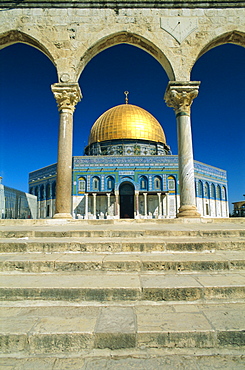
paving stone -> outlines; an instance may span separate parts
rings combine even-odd
[[[136,319],[133,308],[121,307],[104,307],[101,312],[95,329],[95,348],[108,348],[112,349],[125,348],[131,348],[136,346]]]

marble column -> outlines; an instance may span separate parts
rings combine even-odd
[[[147,217],[147,193],[143,193],[144,197],[144,215],[146,219]]]
[[[159,206],[158,204],[159,209],[158,214],[158,218],[162,218],[162,206],[161,197],[161,193],[157,193],[158,197],[158,202]]]
[[[118,219],[120,218],[120,214],[119,201],[119,191],[117,190],[115,190],[115,218]]]
[[[71,202],[72,170],[72,150],[73,128],[73,113],[76,105],[81,99],[81,93],[78,83],[72,83],[68,84],[62,83],[56,83],[51,86],[52,91],[57,102],[59,113],[60,111],[60,121],[59,130],[58,149],[57,173],[56,186],[56,206],[54,218],[72,218],[71,213]]]
[[[94,193],[93,194],[93,216],[95,220],[96,218],[96,195],[98,194]]]
[[[138,219],[139,217],[139,191],[135,191],[135,218]]]
[[[198,93],[200,82],[193,81],[187,82],[170,81],[167,88],[164,98],[168,107],[173,107],[176,115],[177,124],[178,144],[179,179],[180,185],[180,206],[178,214],[177,212],[177,217],[200,217],[195,204],[194,169],[192,139],[190,115],[190,108],[194,98],[198,95]]]
[[[85,193],[85,212],[84,219],[88,219],[88,198],[89,194],[87,193]]]
[[[43,218],[46,218],[47,216],[46,212],[47,204],[46,189],[46,185],[44,185],[43,196]]]
[[[169,195],[170,194],[166,193],[166,218],[169,218]]]
[[[38,200],[37,205],[37,218],[41,218],[41,199],[40,186],[38,186],[38,190],[37,197]]]
[[[110,193],[106,193],[107,197],[107,219],[110,218],[110,213],[109,215],[110,211],[110,196],[111,194]]]

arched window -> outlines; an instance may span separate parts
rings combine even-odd
[[[210,196],[209,184],[206,182],[204,185],[204,196],[207,198],[211,197]]]
[[[35,187],[34,195],[38,197],[38,187]]]
[[[175,177],[173,176],[169,176],[168,179],[168,191],[172,193],[175,192],[176,188],[176,184]]]
[[[52,184],[52,197],[55,198],[56,194],[56,184],[55,180]]]
[[[92,183],[93,190],[98,191],[100,190],[100,181],[98,177],[94,177]]]
[[[223,185],[222,190],[222,200],[227,200],[226,191],[226,189]]]
[[[148,181],[146,177],[145,176],[141,176],[140,179],[140,189],[143,190],[148,190]]]
[[[161,178],[157,176],[154,178],[154,188],[157,190],[161,190]]]
[[[114,178],[112,176],[108,176],[110,177],[107,177],[107,189],[109,190],[113,190],[114,188]]]
[[[51,195],[50,189],[51,191],[50,186],[49,182],[46,186],[46,198],[47,200],[50,199]]]
[[[220,200],[221,200],[221,188],[219,184],[217,187],[217,199]]]
[[[203,185],[201,180],[199,180],[198,183],[197,190],[197,194],[199,197],[203,197]]]
[[[215,185],[213,183],[211,186],[211,198],[216,199]]]
[[[40,199],[41,201],[44,200],[44,185],[41,185],[40,190]]]
[[[34,194],[34,188],[32,186],[29,191],[30,194]]]
[[[80,177],[78,180],[78,192],[85,192],[86,190],[86,181],[84,177]]]

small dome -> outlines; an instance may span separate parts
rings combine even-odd
[[[89,145],[96,142],[101,142],[109,140],[126,139],[136,139],[147,140],[166,144],[166,140],[164,132],[159,122],[147,111],[137,106],[129,104],[123,104],[114,107],[106,111],[99,117],[91,128],[89,140]]]

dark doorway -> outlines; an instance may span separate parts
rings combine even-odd
[[[120,186],[119,190],[120,200],[120,218],[134,218],[134,187],[132,184],[128,183],[124,183]]]

